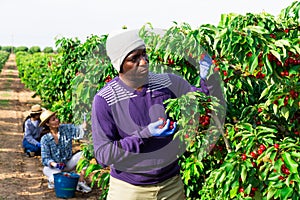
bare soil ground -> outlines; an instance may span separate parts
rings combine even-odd
[[[22,145],[23,134],[22,131],[22,124],[24,119],[27,115],[32,105],[37,103],[41,103],[41,101],[38,97],[33,98],[34,93],[24,87],[18,76],[18,72],[15,61],[15,55],[11,54],[8,61],[2,70],[0,76],[0,170],[0,200],[12,199],[15,200],[29,200],[52,199],[61,199],[56,197],[55,191],[47,188],[47,178],[43,175],[42,170],[41,157],[26,157],[23,152]],[[100,197],[100,190],[94,187],[92,192],[87,194],[76,192],[74,199],[86,199],[95,200]]]

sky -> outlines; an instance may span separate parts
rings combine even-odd
[[[55,42],[57,38],[65,37],[68,38],[77,38],[84,43],[86,38],[92,35],[103,35],[116,30],[120,29],[124,26],[130,28],[140,28],[147,23],[151,23],[154,28],[168,28],[172,26],[174,21],[178,23],[187,23],[196,28],[203,24],[212,24],[217,25],[220,20],[221,14],[236,13],[241,14],[266,12],[275,16],[279,15],[280,11],[290,5],[295,0],[153,0],[149,1],[135,0],[129,0],[125,1],[119,0],[0,0],[0,46],[25,46],[29,47],[34,46],[39,46],[42,48],[49,46],[55,48]]]

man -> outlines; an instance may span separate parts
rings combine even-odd
[[[162,199],[175,200],[184,199],[184,193],[183,184],[179,175],[180,169],[178,165],[178,156],[182,154],[184,150],[179,140],[173,140],[173,136],[176,129],[176,121],[171,127],[171,122],[166,115],[164,101],[170,98],[175,98],[187,93],[196,89],[185,80],[178,76],[173,74],[155,74],[149,71],[149,62],[144,41],[138,35],[138,31],[132,30],[112,35],[107,38],[106,47],[107,53],[115,69],[119,72],[119,76],[113,79],[96,94],[94,98],[92,110],[92,131],[95,157],[102,166],[110,166],[110,186],[107,200]],[[206,62],[202,67],[201,92],[209,93],[204,81],[212,62]]]

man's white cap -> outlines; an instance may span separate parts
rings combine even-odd
[[[119,72],[124,59],[125,59],[128,54],[139,47],[144,46],[145,46],[145,44],[143,40],[139,37],[139,30],[135,29],[136,30],[127,30],[122,29],[122,31],[120,31],[109,34],[106,43],[106,51],[112,63],[114,68]]]

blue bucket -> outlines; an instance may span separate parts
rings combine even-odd
[[[54,174],[54,184],[56,196],[59,198],[71,198],[75,196],[75,193],[78,182],[80,176],[78,174],[70,172],[62,172]]]

